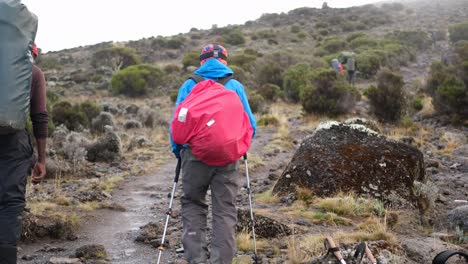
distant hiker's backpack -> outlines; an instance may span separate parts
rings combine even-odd
[[[37,17],[33,14],[18,0],[0,0],[0,134],[7,134],[25,128],[27,118],[27,114],[29,110],[33,58],[31,52],[37,29]]]
[[[226,89],[223,84],[208,80],[201,81],[200,76],[195,76],[191,78],[197,83],[185,100],[179,104],[174,113],[174,119],[171,124],[172,138],[176,144],[188,144],[192,150],[193,154],[204,163],[215,166],[222,166],[236,161],[244,155],[248,150],[250,146],[253,132],[248,116],[245,112],[241,101],[238,95],[233,91]]]
[[[346,64],[348,72],[349,71],[355,71],[355,61],[354,57],[349,57],[351,58],[347,58]]]

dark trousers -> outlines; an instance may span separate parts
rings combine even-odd
[[[29,136],[26,131],[20,131],[13,134],[5,135],[0,135],[0,264],[13,264],[17,263],[17,242],[20,234],[21,224],[21,217],[25,204],[25,193],[27,178],[31,171],[32,165],[32,158],[33,150]]]
[[[210,166],[205,164],[196,158],[192,153],[190,149],[185,149],[181,151],[182,162],[183,182],[182,213],[183,231],[182,240],[184,247],[184,253],[187,260],[190,264],[203,264],[207,263],[207,243],[206,239],[208,206],[206,203],[205,197],[209,188],[211,189],[213,223],[212,224],[211,257],[209,263],[216,264],[231,264],[232,260],[235,255],[236,251],[235,227],[237,222],[236,197],[239,186],[240,174],[238,170],[240,164],[236,162],[223,166]]]

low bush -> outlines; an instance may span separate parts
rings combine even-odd
[[[338,52],[342,50],[346,47],[346,43],[343,39],[336,37],[332,37],[334,38],[329,38],[325,40],[322,46],[323,49],[330,53],[334,53]]]
[[[119,70],[124,69],[129,66],[141,63],[141,59],[138,55],[135,50],[131,48],[117,47],[111,47],[113,48],[108,48],[100,50],[93,54],[91,62],[92,66],[96,68],[104,66],[109,68],[114,72]]]
[[[267,63],[262,65],[257,73],[257,81],[260,85],[267,84],[267,83],[274,84],[280,86],[282,86],[283,81],[282,74],[282,68],[277,64],[269,63]]]
[[[397,41],[411,47],[414,47],[420,50],[424,50],[430,47],[432,42],[430,37],[428,33],[421,31],[395,31],[390,34],[387,35],[386,38],[398,40]]]
[[[266,112],[267,106],[266,101],[263,97],[263,96],[257,93],[254,92],[249,95],[248,100],[250,107],[253,113],[262,113]]]
[[[310,84],[311,74],[311,67],[305,63],[301,63],[290,67],[285,73],[283,77],[283,92],[286,99],[295,102],[300,102],[300,92],[306,85]]]
[[[367,89],[366,93],[369,98],[372,112],[380,119],[385,121],[394,122],[399,120],[403,113],[405,105],[405,94],[403,88],[404,83],[401,75],[395,73],[385,68],[384,70],[380,71],[377,77],[377,87],[372,86]]]
[[[257,91],[258,93],[267,100],[271,102],[273,102],[277,100],[281,95],[281,89],[279,86],[272,84],[263,84]]]
[[[241,45],[245,43],[245,39],[244,35],[240,29],[234,29],[232,30],[231,30],[222,35],[223,38],[226,44],[233,45]]]
[[[334,116],[345,113],[351,110],[360,96],[356,89],[347,83],[343,76],[339,74],[334,70],[330,69],[320,69],[310,74],[312,75],[310,83],[303,86],[300,92],[300,101],[306,113],[316,113],[330,115]]]
[[[144,64],[137,65],[131,66],[114,74],[111,81],[112,91],[116,94],[121,94],[133,97],[148,95],[150,91],[164,84],[165,80],[165,75],[163,71],[159,68],[155,66]]]
[[[184,70],[188,69],[187,68],[187,67],[192,66],[198,67],[200,64],[200,59],[199,61],[200,53],[201,52],[193,50],[185,53],[183,57],[182,62]]]
[[[56,103],[53,107],[52,112],[52,117],[54,125],[58,126],[62,124],[66,126],[69,130],[77,130],[81,128],[85,128],[89,127],[89,122],[87,117],[85,113],[80,109],[79,105],[73,105],[66,101]]]
[[[102,109],[101,106],[98,105],[94,102],[88,100],[83,102],[79,105],[80,110],[83,111],[87,118],[89,123],[91,123],[92,119],[98,116]]]
[[[467,40],[468,42],[468,21],[466,22],[465,22],[453,25],[454,26],[449,27],[449,33],[450,41],[453,43],[455,43],[462,40]]]

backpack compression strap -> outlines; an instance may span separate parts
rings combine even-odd
[[[225,85],[229,80],[233,79],[231,74],[227,76],[222,78],[217,79],[216,82],[221,83],[219,84]],[[190,79],[191,79],[197,83],[198,83],[205,80],[201,75],[194,75],[189,78]]]
[[[455,255],[459,255],[460,257],[464,257],[466,262],[468,262],[468,254],[460,251],[448,250],[444,251],[443,251],[436,255],[437,256],[433,259],[432,264],[445,264],[448,259]]]

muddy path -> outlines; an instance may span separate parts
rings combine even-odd
[[[168,159],[169,161],[153,174],[145,176],[127,177],[113,193],[112,201],[126,208],[125,212],[104,209],[95,211],[84,217],[76,241],[42,241],[32,244],[22,244],[19,256],[29,255],[35,258],[31,261],[20,260],[19,263],[47,263],[51,256],[68,257],[73,254],[75,250],[81,246],[89,244],[103,244],[108,252],[108,258],[111,263],[155,263],[159,251],[151,246],[134,241],[141,226],[151,222],[163,223],[168,203],[167,194],[172,186],[176,162]],[[168,250],[163,253],[162,263],[169,263],[174,258],[175,254]],[[49,244],[49,252],[43,252],[46,244]]]
[[[76,249],[82,246],[92,244],[100,244],[104,246],[108,255],[108,263],[156,263],[159,251],[153,246],[135,241],[141,227],[151,222],[164,226],[171,191],[175,174],[176,160],[169,152],[159,158],[165,161],[158,170],[151,174],[144,176],[133,176],[127,177],[112,191],[112,201],[126,209],[125,211],[101,209],[81,215],[81,226],[77,233],[78,239],[74,241],[40,240],[34,243],[20,244],[19,258],[18,263],[46,264],[52,257],[69,258],[73,257]],[[162,254],[161,263],[173,263],[182,256],[176,254],[176,249],[181,247],[181,234],[182,226],[179,215],[180,210],[181,180],[179,180],[173,207],[176,217],[170,219],[166,240],[170,245]],[[272,181],[265,185],[265,180],[272,171],[281,170],[284,163],[286,152],[282,152],[266,157],[262,166],[249,169],[253,194],[263,192],[267,186],[271,187]],[[276,131],[274,128],[260,128],[251,148],[251,152],[262,158],[262,148],[273,138]],[[238,198],[238,208],[248,209],[244,163],[241,160],[242,174],[241,185]],[[154,244],[159,244],[161,239],[159,235]],[[210,204],[209,194],[206,201]],[[211,221],[210,215],[207,221]]]

